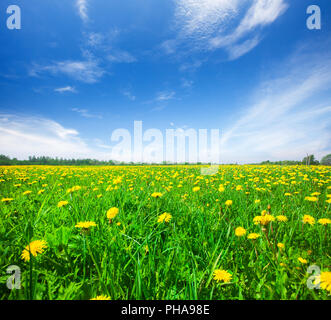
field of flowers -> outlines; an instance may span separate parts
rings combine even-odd
[[[331,168],[320,166],[221,166],[217,175],[203,176],[198,166],[62,167],[27,166],[23,167],[0,167],[0,299],[190,299],[330,299],[331,287],[330,205],[331,201]],[[6,285],[8,277],[7,268],[13,264],[20,268],[21,288],[9,290]],[[306,271],[311,265],[315,273]]]

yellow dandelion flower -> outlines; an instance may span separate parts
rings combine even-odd
[[[32,193],[32,191],[28,190],[24,192],[23,191],[23,195],[28,195]]]
[[[58,201],[57,207],[60,208],[68,204],[70,202],[66,201],[60,201],[59,203]]]
[[[78,222],[75,227],[77,228],[84,229],[89,229],[91,227],[95,227],[96,225],[96,223],[92,221],[86,221],[84,222]]]
[[[280,222],[287,222],[288,220],[289,219],[285,216],[283,215],[279,215],[277,216],[276,217],[277,221]]]
[[[319,224],[326,225],[331,223],[331,220],[327,218],[321,218],[323,219],[319,219],[318,222]]]
[[[282,243],[278,243],[277,246],[279,249],[284,249],[285,245]]]
[[[220,192],[224,192],[225,190],[224,185],[220,184],[222,185],[219,185],[218,191]]]
[[[13,198],[2,198],[1,202],[8,203],[14,200]]]
[[[246,237],[251,240],[255,240],[260,237],[260,234],[255,233],[251,233]]]
[[[303,218],[303,220],[302,220],[304,224],[314,225],[315,224],[315,220],[312,216],[308,215],[304,215]]]
[[[300,258],[299,256],[298,261],[303,264],[307,264],[309,262],[307,260],[301,257]]]
[[[214,271],[214,280],[216,280],[218,282],[222,281],[226,283],[230,282],[232,278],[232,276],[228,271],[220,269],[218,269]]]
[[[246,233],[246,229],[245,229],[242,227],[237,227],[235,230],[235,235],[238,237],[244,236]]]
[[[275,221],[275,219],[272,215],[268,214],[265,215],[257,216],[253,219],[254,224],[258,225],[259,224],[265,226],[269,224],[270,222]]]
[[[30,259],[30,254],[32,254],[35,258],[39,253],[43,253],[45,248],[47,248],[47,242],[43,240],[34,240],[36,241],[32,241],[29,245],[26,246],[21,255],[21,258],[26,261],[29,261]]]
[[[200,189],[200,187],[196,186],[198,187],[194,187],[193,190],[192,188],[193,192],[198,192]]]
[[[104,295],[100,295],[96,297],[89,300],[110,300],[112,299],[108,296]]]
[[[261,201],[262,200],[257,199],[253,202],[256,204],[260,203]]]
[[[317,202],[318,200],[318,198],[317,197],[313,197],[312,195],[312,197],[308,196],[307,197],[306,196],[304,200],[312,202]]]
[[[225,201],[225,203],[226,206],[230,206],[234,203],[233,202],[232,200],[229,200]]]
[[[158,221],[156,222],[160,223],[164,222],[168,222],[170,221],[172,217],[171,214],[167,213],[165,213],[161,214],[158,218]]]
[[[331,272],[321,272],[321,274],[315,278],[315,280],[314,284],[319,285],[323,289],[329,291],[330,294],[331,292]]]
[[[154,192],[154,194],[153,192],[151,196],[154,198],[158,198],[162,197],[162,193],[158,192]]]
[[[114,219],[119,212],[119,209],[115,207],[110,208],[107,212],[107,218],[110,220]]]

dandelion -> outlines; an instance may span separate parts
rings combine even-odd
[[[222,185],[219,185],[218,191],[220,192],[224,192],[225,190],[224,185],[220,184]]]
[[[277,246],[280,250],[284,249],[285,245],[282,243],[278,243]]]
[[[154,192],[154,194],[153,192],[151,196],[154,198],[158,198],[162,197],[162,193],[158,192]]]
[[[312,197],[308,196],[307,197],[306,196],[304,200],[311,202],[317,202],[318,200],[318,198],[317,197],[313,197],[312,195]]]
[[[283,215],[279,215],[277,216],[276,217],[277,221],[280,222],[287,222],[288,220],[289,219],[285,216]]]
[[[96,297],[89,300],[110,300],[112,299],[108,296],[104,295],[100,295]]]
[[[299,256],[298,261],[303,264],[307,264],[307,260],[301,257],[300,258]]]
[[[14,200],[13,198],[2,198],[1,202],[8,203]]]
[[[230,282],[232,278],[232,276],[228,271],[220,269],[218,269],[214,271],[214,280],[216,280],[218,282],[222,281],[226,283]]]
[[[161,214],[158,218],[158,221],[156,222],[160,223],[164,222],[168,222],[170,221],[172,217],[171,214],[167,213],[165,213]]]
[[[321,272],[321,274],[317,276],[316,276],[314,284],[319,285],[323,289],[329,291],[330,294],[331,292],[331,272],[328,272],[324,271],[326,272]]]
[[[84,222],[78,222],[75,227],[78,228],[85,230],[89,230],[91,227],[95,227],[96,225],[96,223],[92,221],[86,221]]]
[[[255,233],[251,233],[246,237],[251,240],[255,240],[260,237],[260,234]]]
[[[323,219],[319,219],[318,222],[319,224],[323,225],[327,226],[326,225],[331,223],[331,220],[327,218],[321,218]]]
[[[60,201],[59,203],[58,201],[57,207],[60,208],[67,205],[69,202],[67,201]]]
[[[315,224],[315,220],[312,216],[308,215],[304,215],[303,220],[302,220],[304,224],[314,225]]]
[[[30,261],[30,254],[32,254],[35,258],[39,253],[43,253],[45,248],[47,248],[47,244],[46,241],[42,240],[34,240],[36,241],[32,241],[30,244],[26,246],[21,255],[21,258],[27,262],[28,261]]]
[[[235,230],[235,235],[238,237],[244,236],[246,233],[246,229],[245,229],[242,227],[237,227]]]
[[[268,214],[264,215],[254,217],[253,221],[255,225],[259,225],[258,224],[265,226],[269,224],[270,222],[275,221],[275,219],[272,215]]]
[[[200,189],[200,187],[196,186],[198,187],[194,187],[193,190],[193,192],[198,192]]]
[[[253,202],[256,204],[260,203],[261,201],[262,200],[257,199]]]
[[[107,217],[110,221],[115,218],[118,213],[119,213],[119,209],[115,207],[110,208],[107,212]]]
[[[23,195],[28,195],[32,193],[32,191],[28,190],[24,192],[23,191]]]
[[[234,203],[233,202],[232,200],[227,200],[226,202],[225,200],[225,205],[229,207],[230,206]]]

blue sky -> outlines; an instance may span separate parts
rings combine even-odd
[[[100,0],[29,0],[2,0],[0,6],[0,153],[23,159],[31,155],[44,155],[64,157],[110,159],[112,130],[123,128],[132,131],[134,120],[142,120],[144,129],[155,128],[163,131],[168,128],[220,129],[221,163],[246,163],[266,160],[301,159],[308,153],[314,153],[319,158],[331,152],[330,116],[331,108],[331,1],[281,0],[124,0],[120,1]],[[322,30],[310,30],[306,27],[307,7],[313,4],[321,6]],[[6,29],[7,7],[13,3],[21,7],[22,25],[20,30]]]

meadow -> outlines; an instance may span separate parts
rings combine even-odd
[[[226,166],[220,166],[217,174],[210,176],[201,175],[200,166],[112,166],[106,167],[16,166],[0,167],[0,300],[30,299],[54,300],[103,299],[202,299],[330,299],[331,287],[330,205],[331,201],[331,168],[322,166]],[[6,271],[11,264],[20,267],[21,289],[8,290],[6,284],[9,275]],[[306,271],[314,265],[315,274]]]

